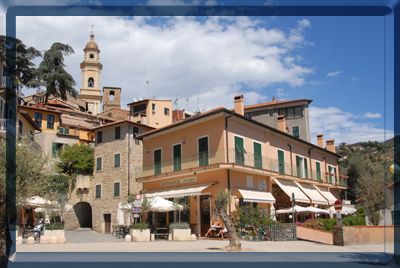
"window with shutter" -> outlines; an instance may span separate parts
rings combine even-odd
[[[254,167],[258,169],[262,169],[262,147],[260,143],[255,142],[253,143],[254,151]]]
[[[244,143],[243,138],[235,136],[234,140],[235,144],[235,163],[238,165],[244,165]]]
[[[154,154],[153,158],[154,164],[154,174],[157,175],[161,174],[161,168],[162,170],[161,161],[161,149],[156,149],[158,150],[154,150]]]
[[[199,166],[205,166],[209,164],[209,160],[208,143],[208,137],[203,137],[199,139],[198,140],[198,144],[199,162]]]
[[[284,155],[284,151],[280,150],[278,150],[278,156],[279,170],[279,174],[285,174],[285,164]]]
[[[173,157],[174,171],[178,171],[181,170],[181,144],[178,144],[173,146]]]

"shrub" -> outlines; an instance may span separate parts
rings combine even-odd
[[[149,228],[147,223],[137,223],[133,225],[132,224],[130,228],[132,229],[136,229],[141,230],[147,229]]]
[[[336,224],[336,220],[334,219],[322,219],[316,218],[318,219],[310,219],[304,222],[304,227],[306,227],[324,231],[331,231],[334,227]]]
[[[181,222],[183,223],[174,223],[169,225],[169,228],[172,229],[189,229],[190,227],[189,223],[185,222]]]
[[[55,222],[57,223],[53,223],[46,225],[45,229],[46,228],[48,230],[62,230],[64,229],[64,225],[63,223]]]

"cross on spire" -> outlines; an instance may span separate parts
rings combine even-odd
[[[94,38],[94,34],[93,29],[94,29],[94,25],[92,23],[91,27],[90,38],[93,39]]]

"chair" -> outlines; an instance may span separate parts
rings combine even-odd
[[[116,238],[118,235],[118,227],[116,225],[112,225],[112,233],[111,233],[113,237],[115,235]]]

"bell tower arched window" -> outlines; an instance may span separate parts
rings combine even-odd
[[[114,91],[110,91],[109,95],[109,99],[110,101],[114,101],[115,99],[115,92]]]
[[[90,59],[94,59],[94,54],[92,53],[90,53],[89,57]]]
[[[88,86],[89,88],[93,88],[94,86],[94,80],[91,76],[88,80]]]

